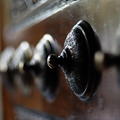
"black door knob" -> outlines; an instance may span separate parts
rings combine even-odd
[[[12,57],[15,51],[15,49],[11,47],[7,47],[2,53],[1,51],[0,60],[0,72],[3,73],[7,72],[8,70],[8,64]]]
[[[54,68],[55,67],[60,66],[64,72],[70,86],[73,91],[80,99],[84,101],[87,100],[93,96],[100,81],[101,76],[101,72],[97,69],[96,68],[94,62],[94,56],[96,52],[102,50],[98,41],[98,36],[97,38],[96,34],[88,22],[84,21],[79,21],[72,29],[68,35],[66,39],[64,44],[64,48],[60,55],[61,56],[50,55],[48,58],[48,64],[50,68]]]
[[[57,42],[55,42],[51,35],[47,34],[45,34],[35,47],[32,59],[31,58],[30,62],[26,63],[24,66],[24,70],[26,71],[30,71],[34,77],[34,81],[36,86],[40,89],[40,91],[45,98],[49,101],[50,101],[54,100],[57,88],[58,88],[58,71],[56,70],[52,70],[51,72],[51,70],[47,65],[47,58],[49,54],[58,54],[59,50],[59,48]]]
[[[98,37],[93,29],[89,23],[83,20],[81,21],[79,21],[72,29],[68,35],[65,41],[64,48],[60,55],[58,56],[57,56],[53,54],[48,57],[47,61],[50,68],[61,67],[64,72],[70,86],[73,91],[81,100],[86,101],[90,99],[95,93],[98,86],[100,82],[102,71],[102,69],[111,67],[112,66],[116,66],[120,67],[120,55],[115,55],[108,53],[103,52],[101,49],[101,48]]]
[[[33,77],[30,77],[30,73],[26,72],[28,73],[24,72],[23,67],[26,62],[30,61],[30,60],[32,56],[32,49],[28,42],[24,41],[18,46],[18,47],[15,51],[11,59],[8,64],[8,69],[9,67],[8,74],[9,78],[8,80],[12,83],[12,87],[10,88],[18,88],[22,93],[26,95],[30,94],[32,85],[32,79],[29,79]],[[14,89],[13,90],[14,92]]]

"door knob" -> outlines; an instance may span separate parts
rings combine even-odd
[[[9,67],[8,66],[9,62],[12,58],[13,55],[15,51],[15,49],[11,47],[7,47],[6,50],[5,48],[3,52],[1,52],[0,59],[0,72],[2,76],[3,82],[7,87],[5,88],[9,88],[8,89],[12,87],[9,87],[13,84],[9,81],[8,83],[9,75],[8,77],[9,71]]]
[[[18,47],[15,51],[15,52],[10,62],[9,67],[11,70],[15,70],[23,72],[21,71],[23,71],[23,67],[26,62],[30,61],[30,60],[32,56],[32,49],[28,42],[24,41],[18,46]]]
[[[2,53],[1,51],[0,60],[0,72],[3,73],[7,72],[8,70],[8,64],[12,57],[14,53],[15,49],[11,47],[6,48]]]
[[[28,71],[26,76],[26,74],[23,70],[23,67],[26,62],[30,61],[30,60],[32,56],[32,49],[28,42],[24,41],[18,46],[18,47],[15,51],[11,59],[8,64],[9,70],[9,74],[8,74],[10,82],[12,83],[12,87],[15,88],[13,87],[19,88],[21,92],[27,95],[29,94],[31,90],[30,88],[32,85],[32,77],[31,79],[30,75]]]
[[[26,63],[24,66],[24,70],[27,71],[31,71],[31,73],[32,73],[34,77],[34,81],[37,87],[38,88],[39,88],[42,94],[48,101],[52,101],[55,97],[56,92],[58,85],[58,71],[56,70],[52,70],[51,72],[51,70],[47,65],[47,58],[49,54],[58,54],[59,50],[59,48],[57,44],[57,42],[55,42],[51,35],[47,34],[45,34],[35,47],[32,59],[31,58],[30,62]]]
[[[47,62],[49,67],[52,68],[61,67],[64,72],[68,82],[71,88],[77,97],[78,96],[82,101],[86,101],[88,100],[93,96],[95,95],[96,91],[97,88],[100,82],[102,71],[102,69],[111,67],[112,65],[120,66],[120,55],[115,55],[108,53],[103,52],[100,45],[98,36],[97,35],[89,23],[83,20],[81,21],[80,21],[75,25],[67,36],[67,37],[64,44],[64,48],[63,50],[59,56],[54,55],[56,54],[49,55]]]

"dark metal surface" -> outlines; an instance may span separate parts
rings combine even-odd
[[[58,58],[57,58],[50,56],[48,58],[48,64],[49,66],[53,66],[58,64],[63,70],[70,86],[73,91],[81,100],[86,101],[90,99],[94,94],[99,83],[100,83],[101,75],[101,71],[98,71],[96,68],[94,61],[94,57],[96,52],[101,50],[100,44],[99,43],[98,38],[96,34],[93,30],[89,23],[83,20],[81,20],[75,25],[67,36],[66,40],[65,41],[63,50]]]

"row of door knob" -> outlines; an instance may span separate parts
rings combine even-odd
[[[25,41],[20,44],[16,50],[15,49],[10,47],[5,49],[1,54],[0,59],[0,70],[2,74],[5,83],[9,89],[13,92],[14,92],[17,87],[23,93],[27,95],[31,92],[33,84],[40,90],[42,95],[49,101],[53,100],[55,98],[56,92],[58,85],[58,70],[50,70],[50,69],[47,65],[47,58],[49,54],[58,54],[60,48],[57,43],[52,37],[51,35],[47,34],[46,33],[38,43],[35,48]]]
[[[29,91],[29,87],[33,84],[32,79],[34,78],[35,83],[36,85],[40,90],[42,94],[46,99],[50,101],[54,99],[59,83],[58,67],[62,68],[63,72],[64,72],[69,85],[72,90],[76,96],[78,96],[82,101],[86,101],[88,100],[95,95],[96,91],[101,79],[103,69],[106,68],[113,66],[120,66],[120,55],[113,55],[109,53],[104,53],[101,48],[98,37],[94,30],[89,23],[83,20],[81,20],[74,26],[66,38],[64,46],[64,48],[59,56],[58,56],[60,49],[60,48],[57,42],[51,36],[47,34],[43,36],[43,37],[34,49],[32,46],[31,46],[26,42],[22,42],[19,47],[15,50],[12,48],[8,48],[4,50],[1,54],[0,59],[0,68],[1,74],[2,72],[4,76],[7,76],[6,81],[9,81],[8,85],[12,88],[16,85],[21,88],[24,92]]]

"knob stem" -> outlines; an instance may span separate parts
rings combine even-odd
[[[71,49],[66,47],[65,50],[64,48],[60,56],[57,56],[54,54],[49,55],[47,61],[48,66],[52,69],[59,67],[57,66],[62,66],[62,67],[67,64],[69,63],[67,62],[70,62],[72,54],[71,50],[69,50]]]

